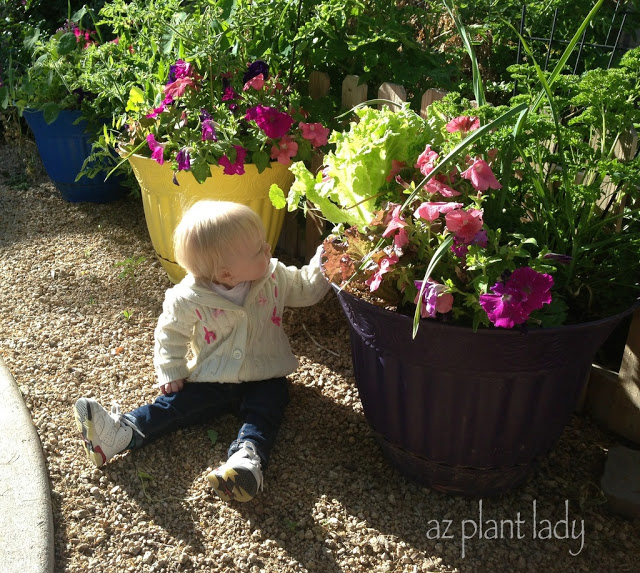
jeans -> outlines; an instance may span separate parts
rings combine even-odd
[[[145,445],[161,436],[177,429],[208,422],[223,414],[230,413],[239,413],[243,423],[237,437],[228,449],[228,457],[239,450],[243,441],[252,441],[262,462],[262,470],[265,470],[285,408],[289,400],[287,379],[283,377],[268,380],[237,383],[216,383],[186,382],[182,391],[158,397],[154,402],[131,411],[125,415],[140,431],[144,437],[134,431],[132,449],[136,449]]]

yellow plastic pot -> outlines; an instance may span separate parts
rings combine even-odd
[[[212,176],[200,185],[190,172],[182,171],[177,174],[178,186],[173,183],[173,172],[168,163],[161,165],[152,159],[133,154],[129,159],[141,189],[145,217],[154,250],[172,282],[177,283],[185,276],[185,271],[175,261],[172,239],[174,231],[186,210],[198,200],[207,199],[231,201],[246,205],[256,212],[261,218],[266,231],[267,240],[274,250],[284,221],[285,209],[277,210],[272,206],[268,195],[271,184],[275,183],[286,192],[293,182],[293,176],[286,166],[276,162],[259,174],[254,164],[245,165],[245,175],[225,175],[221,166],[211,166]]]

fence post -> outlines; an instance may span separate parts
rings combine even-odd
[[[342,107],[345,108],[350,109],[359,104],[367,100],[367,93],[368,87],[366,83],[358,85],[359,77],[354,75],[347,75],[343,81],[342,86]]]
[[[327,73],[313,70],[310,74],[309,79],[309,94],[312,99],[318,99],[327,96],[330,90],[330,79]]]
[[[406,90],[402,85],[386,82],[380,86],[378,93],[378,98],[388,100],[397,105],[392,106],[392,111],[395,111],[401,108],[402,103],[406,102]],[[378,108],[388,107],[387,104],[379,104]]]
[[[435,101],[443,99],[447,92],[438,89],[430,88],[424,93],[422,97],[421,102],[420,114],[422,118],[426,119],[428,115],[428,107]]]

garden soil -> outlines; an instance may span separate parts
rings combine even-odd
[[[35,173],[27,150],[5,145],[0,151],[0,352],[21,390],[43,444],[52,493],[56,571],[145,572],[427,572],[578,572],[637,571],[640,555],[640,525],[610,513],[598,485],[608,449],[618,442],[583,415],[574,415],[556,447],[540,463],[522,487],[494,498],[481,500],[446,495],[409,482],[384,460],[361,409],[351,365],[347,323],[332,292],[315,307],[287,310],[283,322],[301,365],[291,377],[291,400],[260,494],[248,504],[224,503],[213,494],[204,476],[221,461],[240,424],[232,415],[178,432],[135,452],[118,456],[103,469],[94,469],[85,457],[73,420],[72,407],[78,396],[91,396],[108,406],[115,400],[124,412],[154,399],[153,331],[169,281],[151,249],[139,197],[105,205],[65,203],[48,179]],[[456,348],[444,359],[455,360]]]

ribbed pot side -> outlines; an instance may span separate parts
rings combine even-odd
[[[50,124],[47,124],[41,111],[25,110],[23,115],[33,132],[41,159],[48,175],[65,200],[71,202],[82,202],[103,203],[117,200],[123,197],[127,190],[122,184],[122,177],[112,176],[105,181],[108,171],[103,171],[91,179],[84,176],[75,181],[86,159],[91,154],[92,146],[90,135],[86,131],[86,121],[75,123],[81,116],[81,112],[76,110],[61,110],[56,120]]]
[[[385,455],[406,477],[438,490],[467,495],[491,495],[507,490],[522,482],[535,461],[555,444],[574,409],[587,380],[594,354],[626,312],[597,322],[547,329],[532,329],[525,335],[518,330],[480,329],[475,333],[469,328],[451,326],[430,320],[422,320],[415,340],[411,338],[413,319],[372,305],[336,288],[341,305],[350,323],[351,346],[355,377],[366,418],[374,430]]]

